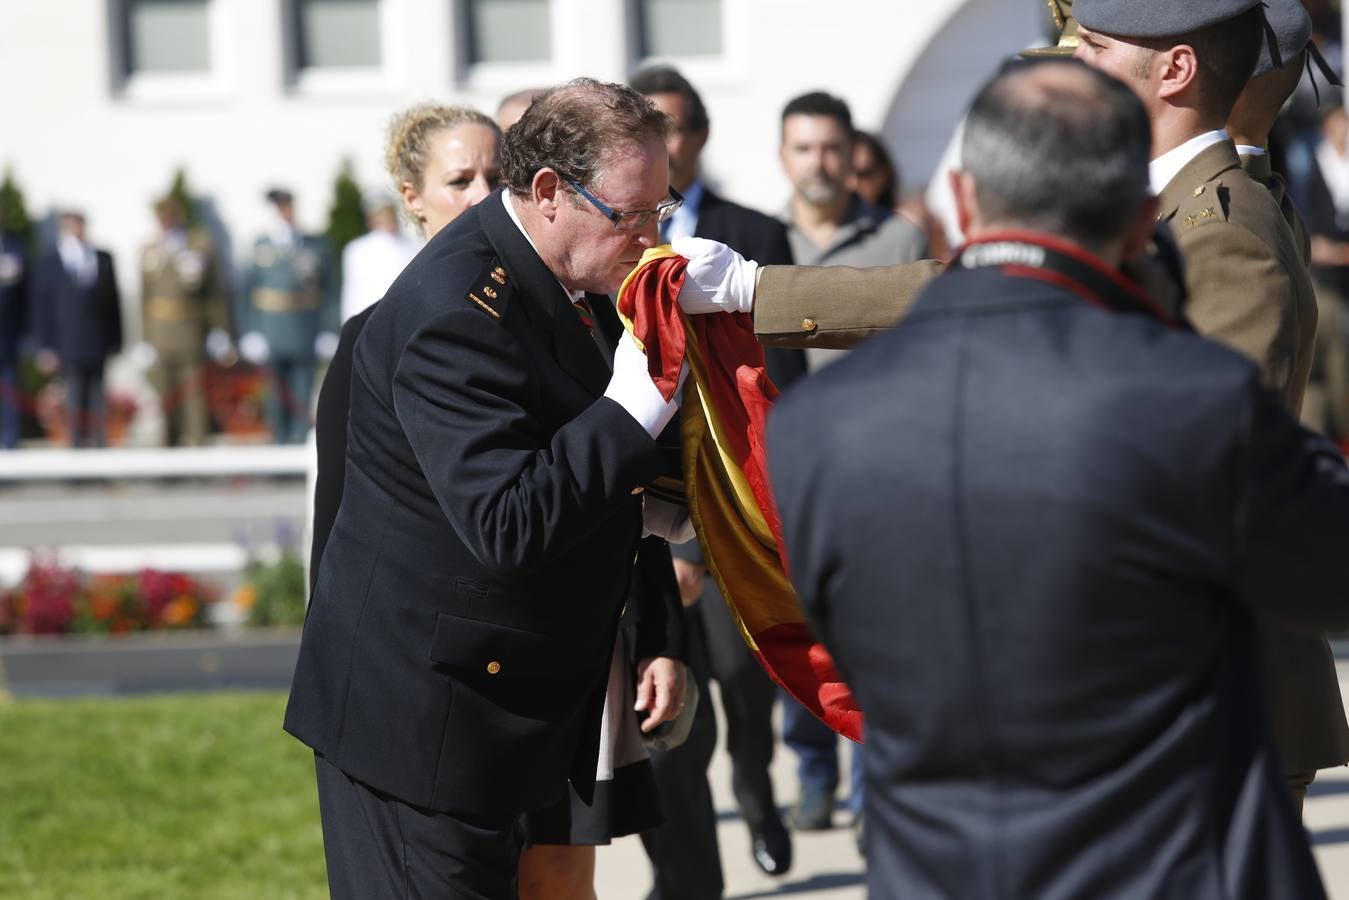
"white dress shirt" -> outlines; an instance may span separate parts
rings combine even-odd
[[[393,282],[420,249],[420,245],[400,232],[392,233],[381,230],[373,230],[347,244],[342,255],[341,315],[344,322],[381,299]]]
[[[1150,181],[1152,192],[1158,196],[1184,167],[1205,150],[1213,145],[1229,139],[1229,135],[1224,128],[1201,134],[1170,150],[1150,162]]]

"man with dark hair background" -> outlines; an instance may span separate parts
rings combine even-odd
[[[717,843],[715,813],[706,774],[716,743],[716,722],[706,685],[709,674],[718,681],[727,730],[726,744],[732,763],[732,784],[740,811],[750,832],[751,854],[757,866],[770,875],[784,875],[791,865],[792,843],[778,813],[769,771],[775,740],[771,718],[776,688],[751,653],[707,569],[696,541],[672,547],[675,570],[686,606],[691,672],[699,682],[704,701],[696,712],[693,730],[684,744],[669,751],[655,750],[652,754],[668,822],[642,835],[654,869],[653,897],[662,900],[705,900],[721,896],[724,885]],[[694,235],[734,246],[746,257],[786,266],[793,262],[785,225],[775,219],[727,200],[705,184],[700,167],[700,156],[709,136],[710,122],[701,96],[681,73],[669,66],[651,66],[636,73],[629,83],[673,119],[674,128],[665,142],[670,155],[671,183],[685,199],[683,205],[661,227],[661,242]],[[799,350],[776,348],[765,352],[769,375],[781,390],[805,372],[804,353]]]

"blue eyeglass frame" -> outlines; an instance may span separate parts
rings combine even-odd
[[[616,230],[634,230],[644,227],[654,215],[656,223],[667,221],[683,204],[685,198],[672,186],[667,187],[671,198],[662,203],[654,210],[628,211],[618,211],[606,204],[577,181],[566,179],[565,183],[588,201],[612,223]],[[636,217],[633,225],[625,226],[622,222],[631,217]]]

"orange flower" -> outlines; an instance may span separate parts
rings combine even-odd
[[[241,610],[248,610],[253,606],[257,598],[257,588],[252,584],[244,584],[235,590],[231,597],[231,601]]]
[[[186,594],[181,594],[167,604],[163,612],[163,621],[170,626],[179,626],[191,623],[197,611],[198,605],[195,598]]]

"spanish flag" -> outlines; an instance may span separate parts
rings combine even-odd
[[[651,379],[667,400],[673,396],[684,361],[691,370],[682,395],[682,465],[687,502],[704,557],[748,645],[770,676],[829,727],[854,741],[861,741],[863,717],[825,648],[813,638],[788,576],[779,519],[769,483],[764,441],[766,419],[778,392],[766,375],[763,351],[747,314],[684,316],[677,303],[687,261],[665,246],[650,249],[621,287],[617,304],[621,319],[647,355]]]

